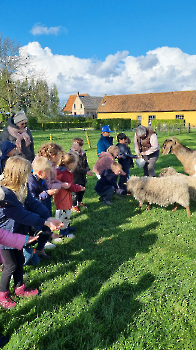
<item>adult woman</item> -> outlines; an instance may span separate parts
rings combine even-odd
[[[157,134],[152,129],[144,127],[145,126],[140,125],[137,129],[136,134],[135,132],[134,142],[135,152],[138,157],[140,153],[146,162],[144,166],[144,176],[151,176],[151,177],[155,176],[155,169],[154,171],[155,164],[159,156],[159,151],[160,147],[158,141]]]
[[[17,149],[17,153],[25,158],[31,162],[32,162],[35,156],[34,153],[34,147],[33,138],[31,132],[27,127],[27,118],[24,112],[20,111],[12,115],[8,120],[8,127],[3,130],[0,136],[0,146],[2,142],[6,140],[10,141],[15,144]]]

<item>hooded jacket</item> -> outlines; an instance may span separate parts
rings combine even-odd
[[[113,144],[113,137],[109,136],[104,136],[101,134],[100,138],[97,144],[97,151],[98,157],[101,152],[106,152],[109,147]]]
[[[30,139],[31,143],[27,146],[26,146],[24,138],[21,142],[21,150],[19,154],[20,155],[21,155],[31,162],[32,162],[35,156],[34,151],[34,147],[33,138],[30,129],[26,128],[26,132],[30,137]],[[8,128],[5,128],[2,132],[0,136],[0,145],[1,145],[3,141],[7,140],[15,144],[16,140],[16,138],[9,133]],[[18,130],[20,129],[18,127],[15,123],[14,125],[13,116],[8,119],[8,126],[9,126]]]
[[[15,144],[14,144],[11,142],[7,140],[2,142],[0,147],[2,152],[2,154],[0,160],[0,173],[2,173],[4,169],[6,162],[9,157],[7,155],[9,152],[15,148],[16,148]]]

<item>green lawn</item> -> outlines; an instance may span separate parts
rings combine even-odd
[[[196,310],[196,271],[196,204],[191,202],[191,219],[187,219],[186,210],[180,207],[175,213],[171,212],[172,206],[165,208],[153,206],[150,212],[145,211],[146,206],[142,206],[142,214],[137,214],[138,204],[131,196],[126,196],[121,200],[115,198],[113,207],[107,207],[100,203],[94,189],[96,179],[95,175],[88,178],[84,200],[89,209],[82,209],[81,214],[72,214],[72,224],[77,227],[76,236],[73,240],[66,239],[52,251],[48,251],[52,259],[48,262],[41,262],[36,268],[26,266],[24,279],[30,287],[38,287],[40,291],[39,296],[29,300],[17,300],[19,305],[12,311],[0,311],[0,331],[9,337],[10,341],[5,349],[74,350],[132,349],[141,350],[162,350],[175,349],[183,350],[196,349],[196,328],[195,324]],[[85,139],[84,147],[86,151],[91,169],[97,159],[96,152],[96,143],[99,137],[100,132],[88,131],[92,149],[88,148],[85,132],[81,131],[68,131],[33,132],[36,152],[41,144],[49,140],[49,133],[53,135],[53,141],[62,145],[66,151],[70,149],[72,138],[79,136]],[[159,156],[156,168],[157,176],[163,167],[172,166],[178,171],[183,172],[182,165],[174,155]],[[196,133],[177,135],[183,144],[196,149]],[[142,170],[135,167],[131,173],[142,176]],[[158,135],[161,146],[168,135]],[[133,133],[128,132],[128,136],[133,140]]]

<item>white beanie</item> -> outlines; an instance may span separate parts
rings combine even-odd
[[[21,112],[18,112],[15,114],[13,119],[14,123],[15,124],[16,124],[23,120],[27,120],[27,118],[24,112],[23,111],[19,111]]]

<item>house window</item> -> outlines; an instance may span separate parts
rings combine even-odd
[[[74,104],[73,106],[75,110],[76,106],[76,105]]]
[[[137,116],[137,121],[139,126],[142,122],[142,116]]]
[[[156,119],[156,116],[154,115],[149,115],[148,117],[149,121],[153,119]]]
[[[184,119],[184,115],[176,115],[176,119]]]
[[[82,104],[81,103],[80,108],[82,108]]]

